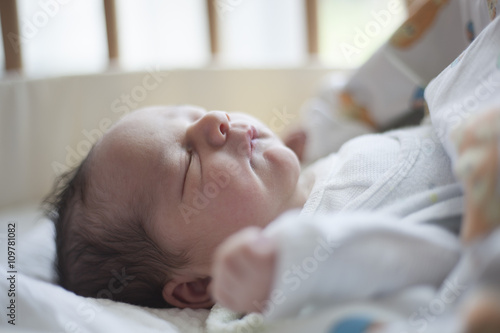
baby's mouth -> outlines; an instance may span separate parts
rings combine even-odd
[[[253,126],[251,124],[249,127],[248,126],[244,132],[243,131],[244,135],[243,140],[239,143],[237,151],[240,156],[242,155],[247,156],[251,161],[253,153],[258,143],[257,141],[259,138],[259,133],[257,129]]]
[[[257,145],[257,140],[259,137],[259,133],[258,133],[256,128],[252,126],[250,126],[250,146],[252,153],[255,148],[256,143]]]
[[[250,157],[251,157],[255,148],[257,139],[258,139],[258,133],[255,127],[254,126],[250,126],[250,128],[248,131],[249,136],[250,140],[249,139],[250,149]]]

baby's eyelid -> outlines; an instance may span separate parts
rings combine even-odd
[[[187,166],[187,170],[188,170],[191,164],[193,157],[193,150],[190,148],[186,148],[186,151],[189,156],[189,158]]]
[[[189,155],[189,159],[185,169],[184,178],[182,183],[182,187],[181,196],[182,198],[184,195],[184,190],[186,185],[186,181],[190,167],[192,160],[193,155],[192,150],[188,149],[186,149],[187,154]]]

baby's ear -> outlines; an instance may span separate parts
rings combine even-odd
[[[165,301],[176,307],[183,308],[191,308],[195,309],[200,308],[210,308],[214,303],[211,298],[208,288],[211,279],[210,277],[200,278],[177,277],[167,282],[163,288],[162,294]]]

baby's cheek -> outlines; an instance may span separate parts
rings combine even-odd
[[[296,154],[290,149],[284,146],[276,146],[266,151],[265,155],[268,162],[271,174],[270,183],[278,187],[274,190],[279,190],[279,193],[292,191],[295,187],[301,171],[300,163]]]
[[[230,212],[230,218],[240,227],[259,225],[258,226],[262,225],[261,221],[263,220],[270,209],[269,202],[265,196],[264,198],[262,189],[257,186],[258,184],[243,181],[236,184],[236,186],[228,189],[227,193],[224,193],[224,204],[226,207],[226,212]]]

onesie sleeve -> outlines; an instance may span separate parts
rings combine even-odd
[[[287,213],[274,222],[265,229],[266,235],[276,241],[279,247],[278,263],[269,300],[262,304],[264,316],[271,320],[297,315],[306,305],[319,306],[327,305],[331,306],[357,300],[364,300],[400,290],[408,286],[423,284],[439,286],[458,261],[460,253],[460,244],[456,237],[444,230],[434,226],[413,224],[398,224],[397,220],[391,216],[371,213],[339,214],[306,217],[293,213]]]

